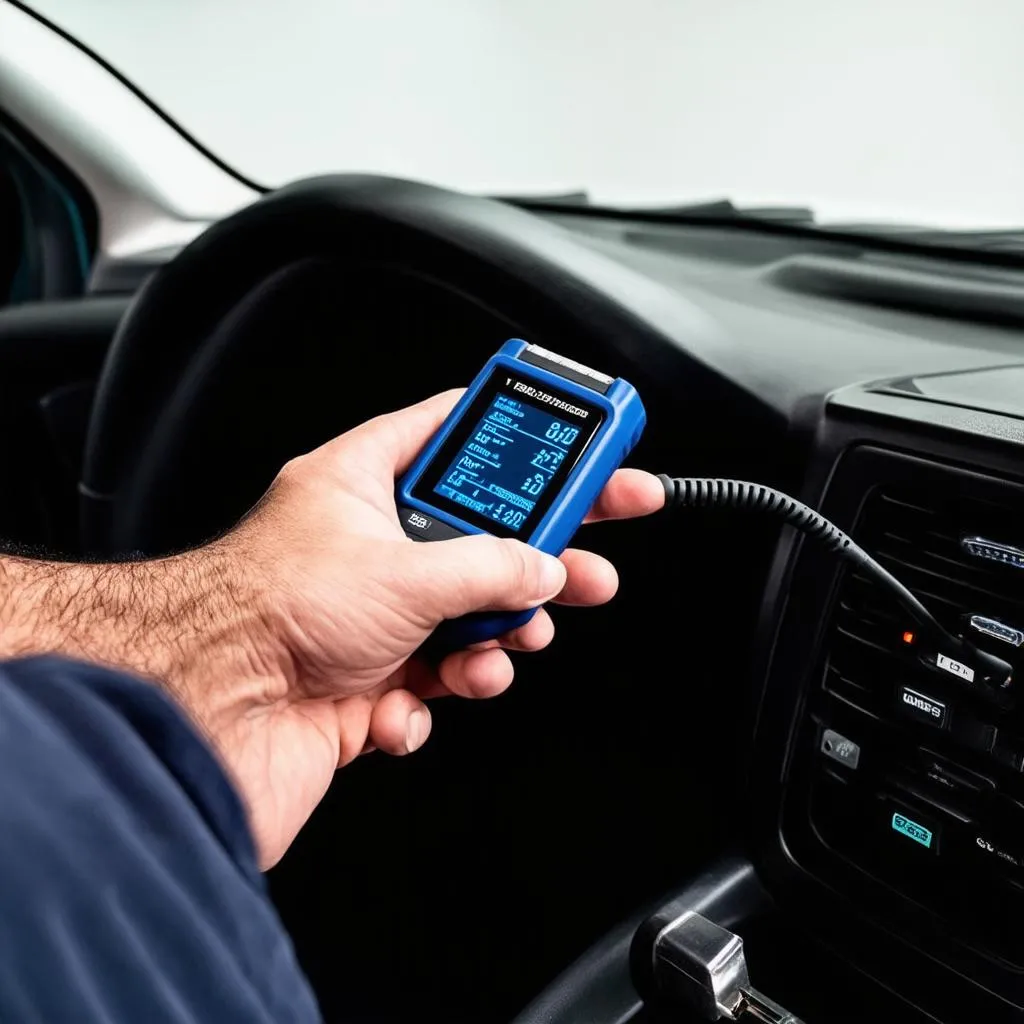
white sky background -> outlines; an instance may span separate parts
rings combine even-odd
[[[333,170],[365,170],[423,179],[467,190],[526,193],[587,188],[597,202],[644,203],[730,197],[740,203],[811,204],[823,219],[891,220],[949,226],[1024,226],[1024,2],[1017,0],[352,0],[37,0],[36,7],[94,47],[223,158],[265,185]]]

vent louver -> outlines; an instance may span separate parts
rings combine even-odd
[[[946,628],[962,632],[964,615],[979,615],[1024,630],[1024,570],[1011,558],[993,558],[990,550],[979,550],[973,538],[1010,549],[1024,549],[1024,520],[1008,507],[925,489],[888,487],[874,491],[866,503],[856,533],[858,542],[915,593]],[[826,688],[870,711],[888,697],[895,660],[908,656],[902,637],[909,624],[897,605],[868,579],[853,572],[842,582],[826,678]],[[970,632],[970,639],[1004,658],[1013,654],[1013,648],[990,636]]]

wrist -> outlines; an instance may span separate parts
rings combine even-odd
[[[41,653],[56,653],[104,664],[145,676],[169,690],[204,730],[216,735],[227,718],[262,700],[272,684],[271,644],[262,607],[264,598],[230,544],[220,542],[165,559],[117,564],[52,563],[23,558],[0,558],[0,657],[15,657]]]
[[[160,570],[161,576],[170,580],[165,607],[155,609],[169,628],[159,640],[160,650],[156,653],[156,671],[150,673],[166,685],[215,739],[241,717],[274,700],[279,688],[282,660],[278,655],[270,624],[267,583],[259,577],[259,560],[240,550],[231,537],[167,560]]]

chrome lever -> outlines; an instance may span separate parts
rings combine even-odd
[[[727,1020],[765,1024],[802,1024],[798,1018],[753,988],[749,980],[742,938],[693,911],[688,911],[662,929],[654,942],[654,974],[660,989],[667,998],[681,1000],[708,1021]]]

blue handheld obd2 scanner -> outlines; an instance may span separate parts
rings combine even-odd
[[[519,339],[507,341],[485,366],[397,486],[396,501],[403,531],[415,541],[440,541],[478,532],[519,539],[549,554],[561,555],[608,480],[640,439],[647,417],[638,393],[627,381],[610,377]],[[449,651],[494,638],[528,622],[536,609],[517,612],[480,613],[444,623],[434,636]]]

